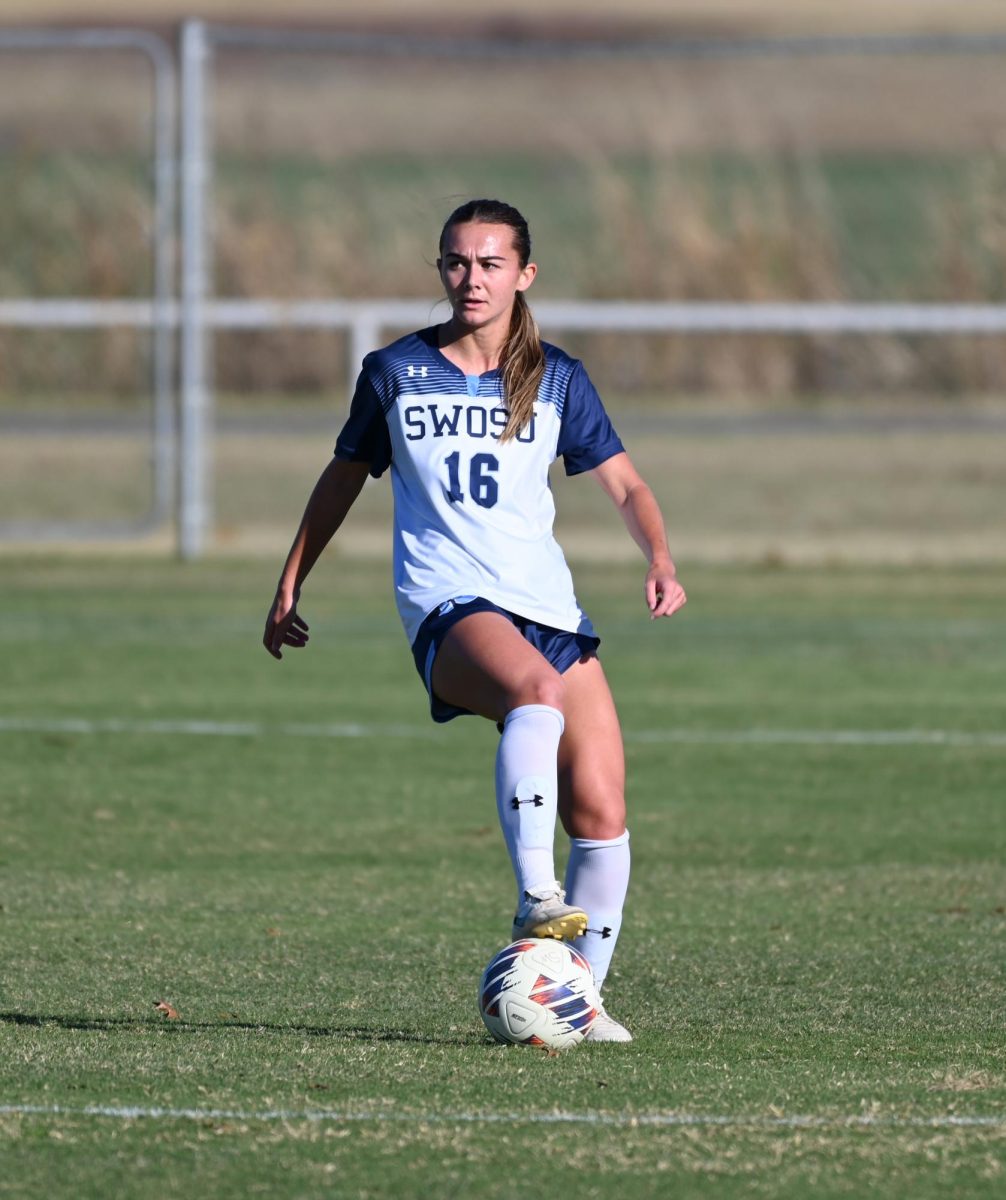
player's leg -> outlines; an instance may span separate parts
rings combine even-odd
[[[576,945],[590,963],[599,992],[603,987],[620,930],[630,868],[629,836],[625,827],[624,758],[620,726],[612,697],[599,660],[593,658],[575,663],[565,674],[565,730],[559,750],[559,802],[561,819],[571,841],[565,884],[568,901],[588,912],[587,930]],[[592,1040],[629,1041],[632,1035],[603,1011],[588,1037]]]
[[[595,656],[575,662],[563,675],[565,728],[560,748],[560,815],[567,833],[572,837],[596,840],[608,840],[620,837],[625,831],[625,764],[620,725],[613,698],[600,662]]]
[[[479,611],[464,617],[451,626],[441,642],[432,666],[431,683],[436,695],[445,701],[499,722],[518,706],[537,705],[552,707],[561,717],[565,686],[563,678],[539,651],[527,642],[514,624],[499,611]]]
[[[565,902],[554,873],[554,837],[557,809],[557,753],[563,730],[564,680],[541,653],[528,643],[508,618],[497,612],[476,612],[460,620],[448,630],[435,656],[430,677],[432,690],[442,700],[503,723],[496,761],[496,794],[499,819],[516,878],[518,899],[513,929],[516,936],[572,938],[582,932],[587,920],[582,910]]]

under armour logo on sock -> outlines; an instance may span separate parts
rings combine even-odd
[[[524,800],[519,799],[517,796],[513,797],[510,803],[513,810],[519,810],[520,804],[533,804],[536,808],[544,806],[544,798],[540,795],[536,794],[532,797]]]
[[[584,930],[584,934],[594,934],[599,936],[603,939],[606,939],[612,936],[612,931],[611,927],[606,926],[601,929],[592,929],[588,927]]]

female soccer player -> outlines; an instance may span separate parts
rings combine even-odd
[[[599,640],[575,597],[570,573],[552,532],[554,508],[547,469],[561,454],[567,474],[590,472],[611,498],[648,562],[644,595],[651,618],[669,616],[684,604],[655,497],[631,464],[581,363],[541,340],[524,294],[536,276],[527,224],[519,211],[497,200],[472,200],[452,212],[441,233],[437,265],[452,315],[446,323],[413,333],[366,357],[335,454],[313,491],[281,576],[264,632],[264,645],[278,660],[284,646],[303,647],[309,628],[296,609],[301,585],[361,491],[366,478],[391,470],[395,506],[394,569],[397,605],[437,722],[473,713],[497,722],[502,732],[495,765],[498,814],[518,885],[512,936],[575,938],[592,967],[600,996],[621,923],[631,861],[625,819],[623,747],[615,707],[597,655]],[[557,813],[572,842],[563,889],[556,879],[552,843]],[[631,1034],[603,1009],[587,1038],[597,1041],[631,1041]]]

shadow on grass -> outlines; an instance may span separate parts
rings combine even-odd
[[[318,1026],[293,1024],[285,1025],[222,1019],[216,1022],[192,1022],[181,1019],[171,1021],[160,1019],[71,1016],[0,1012],[0,1023],[31,1027],[55,1026],[62,1029],[86,1031],[142,1031],[156,1028],[179,1034],[192,1031],[223,1030],[282,1034],[343,1040],[378,1042],[401,1042],[436,1045],[468,1046],[484,1041],[479,1036],[453,1035],[427,1035],[414,1030],[359,1026]]]

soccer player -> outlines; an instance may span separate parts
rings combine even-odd
[[[625,826],[624,759],[618,717],[597,653],[599,639],[575,597],[571,575],[552,531],[554,510],[548,468],[561,455],[568,475],[590,472],[614,503],[648,562],[644,593],[650,618],[669,616],[685,603],[654,496],[632,465],[581,363],[541,340],[524,295],[536,276],[527,224],[517,209],[496,200],[473,200],[454,210],[441,232],[437,265],[452,315],[445,323],[406,336],[365,358],[350,411],[331,461],[315,485],[280,579],[262,640],[274,657],[308,642],[308,626],[296,610],[302,583],[371,475],[391,470],[394,504],[394,569],[396,601],[436,722],[474,713],[497,722],[501,731],[495,774],[498,815],[518,886],[512,936],[574,939],[591,965],[600,996],[621,925],[630,867],[629,836]],[[556,878],[552,845],[557,814],[571,840],[564,889]],[[631,1033],[604,1010],[587,1037],[589,1041],[631,1041]]]

